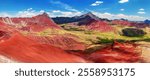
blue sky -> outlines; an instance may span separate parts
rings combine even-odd
[[[1,1],[0,6],[0,16],[20,17],[29,17],[33,16],[46,12],[52,17],[61,16],[69,16],[69,17],[73,16],[77,16],[88,12],[92,12],[96,15],[102,18],[117,19],[121,18],[125,18],[131,20],[136,20],[138,21],[146,19],[150,19],[150,0],[0,0]]]

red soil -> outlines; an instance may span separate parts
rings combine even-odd
[[[10,39],[10,37],[9,33],[4,31],[0,31],[0,42],[1,42],[8,39],[9,37]]]
[[[2,39],[2,37],[5,38],[9,36],[14,32],[18,32],[18,30],[11,26],[7,25],[0,21],[0,35],[1,33],[0,39]],[[9,34],[9,35],[8,36],[8,34]],[[5,36],[4,37],[4,35],[5,35]]]
[[[5,33],[4,31],[0,31],[0,37],[1,37],[6,34]]]
[[[90,55],[90,60],[91,58],[94,62],[111,63],[116,63],[121,62],[126,63],[139,62],[141,60],[140,55],[139,53],[141,53],[135,50],[137,50],[136,46],[131,44],[126,43],[120,44],[122,43],[115,42],[113,46],[109,46],[103,49],[99,50],[95,52]]]
[[[13,59],[17,61],[24,62],[85,62],[87,61],[82,58],[71,54],[70,54],[59,48],[45,44],[39,44],[21,35],[17,33],[12,36],[12,37],[5,41],[1,43],[0,44],[0,54],[8,57],[9,58]]]
[[[89,30],[95,30],[103,32],[107,32],[114,31],[114,28],[110,26],[107,22],[101,21],[93,21],[87,25]]]
[[[0,30],[2,31],[8,29],[4,26],[6,25],[0,21]]]
[[[0,19],[0,26],[1,26],[5,25]]]
[[[72,36],[65,34],[67,35],[56,35],[52,37],[46,36],[48,37],[36,36],[30,36],[29,38],[41,44],[47,44],[52,45],[56,47],[58,47],[64,50],[85,50],[86,46],[84,43],[80,42],[79,42],[75,39],[76,38]]]

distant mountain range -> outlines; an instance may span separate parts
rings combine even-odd
[[[118,19],[112,20],[100,18],[92,13],[90,11],[89,13],[81,15],[82,16],[67,17],[58,17],[52,18],[55,23],[58,24],[69,24],[67,23],[79,26],[83,25],[86,26],[90,26],[92,25],[94,27],[94,25],[96,25],[94,29],[98,29],[98,30],[104,31],[98,28],[100,28],[100,26],[102,26],[104,27],[104,22],[106,26],[107,25],[106,29],[108,29],[111,23],[113,25],[128,26],[140,28],[144,28],[149,26],[150,24],[150,20],[140,21],[129,21],[126,19]],[[91,28],[88,29],[93,29],[93,28],[89,27]]]
[[[71,17],[59,17],[53,18],[54,22],[58,24],[66,24],[66,23],[74,25],[81,26],[83,25],[86,26],[86,29],[91,30],[95,30],[103,32],[109,32],[114,30],[108,23],[111,21],[107,19],[102,19],[93,14],[94,13],[89,12],[89,13],[79,16]]]
[[[144,23],[149,24],[150,24],[150,20],[145,20]]]
[[[59,24],[74,23],[80,26],[81,25],[85,25],[91,23],[91,21],[100,21],[113,22],[114,24],[114,21],[117,21],[117,24],[119,20],[119,24],[120,24],[123,25],[121,24],[128,26],[135,26],[135,25],[132,24],[136,24],[136,27],[138,25],[140,24],[140,27],[143,23],[145,27],[146,26],[150,24],[150,20],[140,21],[137,22],[133,21],[129,21],[126,19],[120,19],[110,20],[106,18],[100,18],[92,13],[93,12],[89,12],[89,13],[84,14],[80,16],[68,17],[56,17],[52,18],[55,23],[58,24]],[[127,24],[129,25],[126,25]]]
[[[53,19],[55,23],[60,24],[70,23],[74,22],[78,22],[78,26],[79,25],[85,24],[90,22],[89,21],[97,20],[95,21],[99,20],[103,20],[110,21],[107,19],[102,19],[93,14],[94,13],[89,12],[89,13],[79,16],[69,17],[56,17],[51,19]]]

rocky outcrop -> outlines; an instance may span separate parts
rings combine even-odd
[[[104,63],[130,63],[141,62],[142,58],[141,57],[141,49],[136,46],[137,45],[126,43],[120,43],[116,42],[111,46],[109,46],[99,50],[91,54],[89,58],[93,60],[94,62],[98,62],[99,64],[99,62]]]

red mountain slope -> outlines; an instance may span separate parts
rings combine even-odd
[[[29,36],[27,37],[41,44],[47,44],[52,45],[56,47],[58,47],[64,50],[85,50],[86,46],[85,44],[77,41],[76,39],[77,38],[73,36],[68,34],[65,34],[61,35],[56,35],[51,37],[47,36],[48,37],[44,36]]]
[[[113,20],[111,23],[115,25],[127,26],[131,26],[131,22],[123,20]]]
[[[66,53],[66,52],[59,48],[45,44],[39,44],[21,35],[17,33],[15,34],[7,40],[4,41],[0,43],[0,54],[12,59],[13,59],[19,62],[86,62],[86,60],[84,60],[84,59],[74,55]]]
[[[114,30],[114,28],[110,26],[107,22],[101,21],[92,21],[88,24],[87,25],[88,29],[90,30],[94,30],[104,32],[109,32]]]
[[[35,16],[30,18],[31,17],[25,18],[2,18],[1,21],[3,21],[5,24],[10,25],[13,27],[17,28],[18,29],[30,31],[41,31],[49,28],[60,29],[62,28],[55,23],[54,22],[48,15],[49,14],[43,13],[43,14]]]

